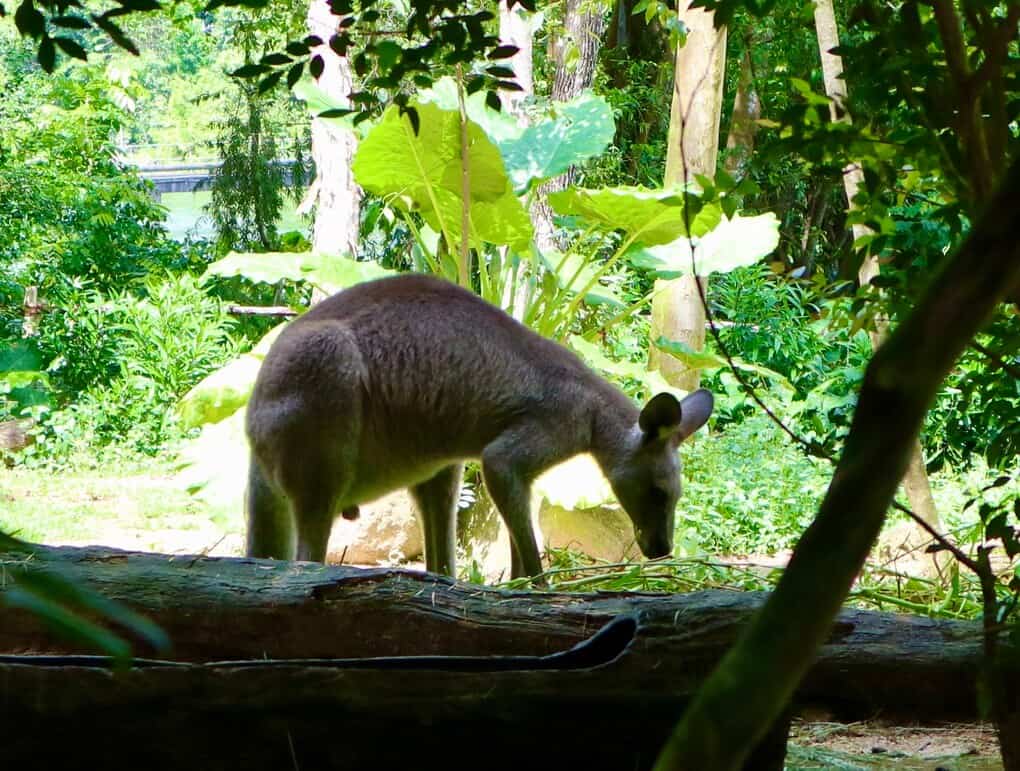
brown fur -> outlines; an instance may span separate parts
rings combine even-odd
[[[672,549],[673,510],[681,489],[676,444],[706,422],[713,406],[710,393],[698,390],[682,403],[661,393],[640,413],[624,394],[591,371],[572,352],[538,335],[467,290],[423,275],[405,275],[357,285],[325,300],[284,329],[266,357],[248,407],[247,428],[252,450],[248,497],[248,552],[250,556],[323,560],[333,517],[396,488],[409,487],[422,513],[428,569],[454,574],[456,503],[464,460],[481,458],[486,485],[511,534],[514,576],[538,574],[542,569],[530,519],[530,484],[540,472],[578,453],[591,451],[635,525],[639,545],[647,556],[662,556]]]

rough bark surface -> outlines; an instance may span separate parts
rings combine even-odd
[[[714,176],[717,165],[727,33],[725,27],[717,30],[714,25],[714,14],[686,7],[681,16],[688,29],[687,42],[677,53],[664,180],[665,187],[693,182],[696,175]],[[652,306],[651,338],[653,342],[660,336],[686,344],[695,350],[703,350],[705,337],[705,314],[697,277],[686,276],[670,281],[657,281]],[[672,357],[662,353],[652,345],[650,349],[649,368],[660,370],[671,385],[689,391],[697,390],[701,374]],[[700,279],[705,289],[706,280]]]
[[[282,691],[275,696],[264,692],[249,708],[269,707],[278,699],[342,701],[341,685],[352,683],[347,697],[382,702],[399,697],[395,678],[403,679],[409,703],[438,701],[437,693],[477,705],[488,687],[552,698],[565,691],[564,699],[666,704],[670,723],[768,595],[719,591],[674,595],[620,593],[587,595],[501,591],[460,583],[436,575],[388,569],[363,569],[233,558],[175,557],[102,548],[40,547],[26,553],[0,553],[4,589],[25,570],[57,572],[148,615],[165,629],[175,644],[171,659],[184,662],[358,658],[404,656],[548,656],[575,646],[618,617],[628,614],[637,621],[636,633],[619,656],[613,654],[603,665],[563,676],[533,672],[499,673],[464,666],[437,686],[436,666],[418,675],[408,670],[377,673],[387,695],[372,695],[370,670],[347,673],[320,661],[316,673],[294,661],[254,674],[252,682],[275,683]],[[981,650],[978,625],[848,609],[841,612],[816,663],[797,694],[800,702],[823,705],[848,717],[881,713],[937,718],[976,716],[975,676]],[[0,654],[88,654],[74,644],[53,637],[29,614],[0,605]],[[223,682],[226,689],[245,688],[243,676],[225,666],[133,673],[139,684],[123,694],[126,700],[141,698],[145,682],[187,691],[187,683]],[[69,708],[86,709],[90,685],[51,697]],[[59,674],[33,666],[23,682],[59,682]],[[104,682],[110,676],[70,669],[68,682]],[[7,676],[20,670],[8,660],[0,667]],[[284,683],[293,678],[294,688],[284,696]],[[330,685],[316,692],[316,677]]]

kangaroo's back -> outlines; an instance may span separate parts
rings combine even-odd
[[[288,380],[308,380],[310,359],[300,341],[314,339],[320,349],[324,329],[345,347],[356,347],[358,374],[362,392],[363,431],[378,437],[385,434],[389,448],[411,450],[425,442],[439,445],[460,457],[476,457],[492,437],[523,412],[533,413],[549,404],[562,411],[562,394],[595,377],[570,351],[541,337],[474,294],[448,282],[422,275],[406,275],[361,284],[328,298],[292,324],[284,334],[298,344],[292,355],[287,355]],[[333,343],[326,356],[345,356]]]

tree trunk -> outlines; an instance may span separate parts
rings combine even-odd
[[[555,101],[569,101],[593,85],[603,38],[607,27],[606,13],[602,5],[584,0],[565,0],[563,27],[552,41],[552,52],[555,68],[551,97]],[[535,242],[542,251],[557,249],[552,221],[552,212],[545,199],[549,193],[565,190],[577,181],[577,171],[573,167],[565,173],[541,185],[532,205],[531,215],[535,231]]]
[[[746,41],[734,101],[726,147],[728,151],[725,162],[725,169],[732,177],[742,174],[750,158],[754,148],[757,126],[757,122],[761,116],[761,103],[755,87],[750,47],[751,41],[749,36]]]
[[[108,549],[31,546],[31,553],[0,552],[0,564],[7,578],[1,597],[24,570],[55,572],[142,612],[164,628],[172,640],[174,662],[268,661],[263,669],[247,664],[256,681],[277,684],[282,695],[293,685],[293,695],[275,697],[264,692],[250,707],[257,710],[293,697],[295,707],[321,698],[331,702],[348,698],[376,708],[406,689],[407,707],[442,709],[497,709],[487,698],[492,685],[502,691],[500,709],[534,698],[551,706],[559,699],[647,710],[654,704],[669,724],[766,599],[767,594],[712,591],[678,595],[607,593],[585,595],[494,590],[420,572],[231,558],[173,557]],[[973,718],[977,716],[976,672],[981,653],[979,624],[843,609],[797,695],[799,704],[824,706],[846,718],[866,717],[875,711],[912,718]],[[0,604],[0,653],[57,655],[88,653],[76,643],[56,638],[29,613]],[[565,658],[561,655],[613,621],[635,622]],[[0,710],[10,710],[30,694],[8,686]],[[182,686],[213,676],[210,670],[180,669]],[[1,659],[8,674],[28,659]],[[316,687],[310,668],[319,667],[324,687]],[[1020,671],[1009,672],[1009,682],[1020,687]],[[230,680],[229,666],[211,667]],[[371,677],[391,696],[378,696]],[[245,688],[240,674],[230,688]],[[534,658],[560,655],[553,662]]]
[[[303,208],[315,207],[312,247],[315,252],[356,257],[358,250],[361,192],[354,180],[351,168],[357,142],[355,135],[342,127],[317,119],[312,120],[312,154],[316,169],[316,176]],[[325,65],[317,85],[338,102],[346,103],[352,89],[352,74],[347,58],[339,56],[326,44],[313,49],[313,53],[322,57]],[[331,13],[327,0],[311,0],[307,17],[309,32],[327,42],[336,33],[341,18]]]
[[[714,28],[714,14],[687,7],[681,17],[689,29],[686,44],[677,51],[664,182],[666,187],[693,182],[695,175],[714,176],[717,164],[727,33],[725,28]],[[707,279],[686,276],[670,281],[657,281],[652,306],[651,339],[653,343],[660,336],[685,343],[695,350],[702,350],[705,338],[705,313],[701,294],[707,289]],[[662,354],[651,344],[650,349],[650,368],[659,369],[672,385],[688,391],[696,390],[700,381],[700,373],[675,358]]]
[[[1007,293],[1020,287],[1020,247],[1012,216],[1020,207],[1020,163],[1013,164],[1001,190],[963,244],[936,277],[914,310],[876,351],[867,368],[853,422],[838,466],[817,516],[800,541],[774,593],[697,695],[655,767],[660,770],[706,768],[724,770],[740,767],[748,751],[779,716],[811,669],[815,656],[822,656],[843,602],[882,527],[888,509],[906,469],[920,427],[939,386],[965,348]],[[1017,655],[1003,655],[994,665],[1017,664]]]
[[[816,0],[814,14],[826,92],[832,101],[830,108],[833,120],[850,122],[851,117],[846,107],[848,93],[841,57],[830,52],[839,46],[838,28],[831,0]],[[920,438],[914,440],[903,484],[911,510],[932,528],[941,533],[947,532],[935,504],[924,462]],[[843,178],[849,209],[855,208],[854,200],[863,181],[863,171],[859,164],[853,163],[844,170]],[[867,286],[880,272],[878,257],[869,252],[865,255],[858,274],[860,286]],[[868,332],[874,350],[878,350],[887,334],[888,322],[886,318],[880,317],[875,319],[875,327]],[[949,562],[944,555],[932,555],[932,571],[940,574]],[[856,241],[873,234],[873,230],[862,224],[855,224],[852,229]],[[930,541],[929,537],[918,525],[918,533],[924,543]]]

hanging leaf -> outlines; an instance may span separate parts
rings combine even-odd
[[[518,193],[524,193],[536,184],[564,173],[572,166],[602,154],[612,141],[615,134],[615,126],[611,108],[604,99],[586,91],[569,102],[555,105],[552,118],[543,120],[525,129],[516,137],[499,142],[513,186]]]
[[[757,262],[774,251],[779,241],[779,220],[772,212],[755,216],[736,215],[732,218],[723,217],[713,229],[694,241],[693,262],[698,276],[706,276],[714,272],[725,273]],[[670,243],[652,246],[638,246],[629,250],[627,256],[636,268],[652,271],[660,278],[674,278],[692,273],[691,239],[682,237]]]
[[[178,403],[177,409],[185,428],[196,428],[207,424],[219,422],[232,415],[246,405],[253,390],[256,377],[269,348],[286,326],[286,321],[271,329],[252,350],[231,361],[218,370],[210,374],[192,388]]]
[[[651,189],[635,187],[592,189],[569,189],[548,195],[549,205],[559,214],[576,216],[606,231],[621,231],[636,242],[651,245],[669,243],[686,234],[687,220],[691,220],[692,230],[699,217],[706,223],[721,216],[721,210],[717,202],[702,206],[700,198],[696,194],[675,190]],[[685,215],[685,207],[691,208]]]
[[[366,281],[391,275],[396,272],[381,267],[376,262],[356,261],[346,257],[322,254],[281,252],[257,253],[232,253],[209,265],[203,277],[203,281],[212,276],[230,277],[241,276],[255,283],[276,284],[283,280],[305,281],[331,294],[344,288]]]

